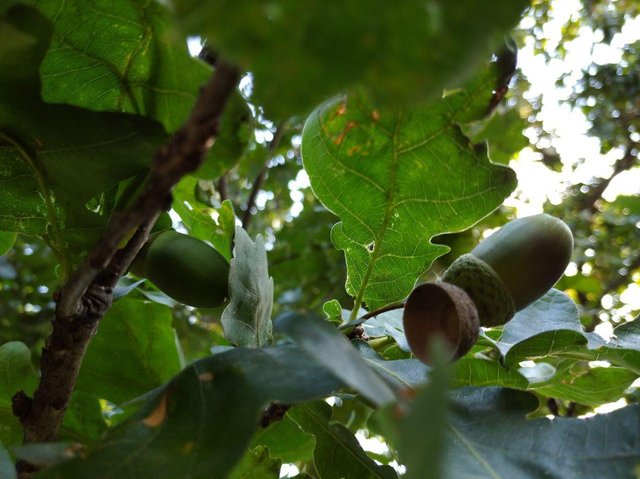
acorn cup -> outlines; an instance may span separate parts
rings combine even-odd
[[[229,263],[219,252],[205,242],[187,235],[168,229],[151,235],[149,241],[140,252],[129,269],[137,275],[148,279],[163,292],[177,301],[191,306],[211,308],[223,304],[228,298]]]
[[[456,360],[468,352],[477,339],[480,325],[487,327],[505,324],[519,311],[543,296],[560,278],[568,265],[573,249],[573,237],[571,231],[563,221],[546,214],[541,214],[512,221],[480,243],[471,253],[459,257],[445,272],[440,282],[417,286],[407,299],[403,316],[405,331],[410,348],[417,358],[428,364],[430,360],[427,349],[432,337],[439,334],[452,349],[451,360]]]
[[[450,351],[447,360],[454,361],[465,355],[473,345],[478,337],[480,326],[477,310],[471,298],[461,289],[454,285],[442,282],[419,284],[407,298],[403,315],[403,321],[406,338],[412,352],[418,359],[427,364],[431,364],[432,342],[438,335],[444,342],[445,347]]]

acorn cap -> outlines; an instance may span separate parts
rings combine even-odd
[[[419,360],[427,364],[432,364],[431,347],[435,338],[439,336],[450,350],[450,356],[447,360],[454,361],[465,355],[473,345],[478,337],[480,325],[476,308],[470,297],[461,289],[454,285],[441,282],[421,284],[415,288],[406,300],[403,315],[403,321],[406,338],[412,352]]]
[[[516,311],[516,306],[510,291],[495,271],[486,263],[470,254],[458,257],[445,272],[441,281],[455,285],[464,290],[475,304],[481,325],[487,327],[495,326],[504,324],[514,316]]]

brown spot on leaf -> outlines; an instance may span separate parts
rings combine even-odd
[[[343,130],[340,134],[334,141],[335,145],[340,145],[344,140],[348,132],[357,126],[357,123],[354,121],[349,121],[345,126]]]
[[[357,146],[350,147],[347,151],[348,156],[352,156],[356,153],[361,149],[361,147],[356,145]]]
[[[342,102],[336,111],[336,115],[338,116],[342,116],[346,114],[347,110],[347,107],[346,102]]]
[[[205,382],[209,382],[213,381],[214,377],[214,374],[210,372],[207,372],[200,374],[198,377],[199,380]]]
[[[164,394],[161,398],[155,409],[142,421],[147,427],[158,427],[165,421],[167,413],[167,394]]]
[[[373,110],[371,113],[371,118],[374,122],[378,122],[380,119],[380,114],[378,110]]]

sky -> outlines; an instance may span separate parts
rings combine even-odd
[[[563,74],[569,73],[574,80],[580,78],[581,71],[594,62],[599,64],[618,63],[621,57],[621,46],[640,39],[640,17],[625,25],[621,34],[616,36],[610,45],[599,43],[602,38],[587,27],[581,27],[578,37],[565,45],[567,52],[565,60],[554,59],[547,64],[542,55],[535,55],[532,38],[528,38],[526,44],[518,53],[518,66],[531,84],[529,98],[542,94],[543,104],[541,115],[544,129],[556,135],[552,145],[560,155],[564,166],[561,172],[557,173],[551,171],[538,161],[540,155],[527,147],[509,164],[518,173],[519,187],[506,204],[517,208],[517,216],[526,216],[542,212],[542,205],[547,198],[556,204],[562,201],[562,192],[568,184],[584,183],[595,177],[609,177],[612,172],[612,163],[623,154],[615,149],[606,155],[600,154],[599,140],[586,135],[589,124],[583,113],[562,103],[570,93],[570,88],[559,88],[555,81]],[[576,15],[580,7],[580,0],[555,0],[551,20],[543,29],[550,51],[561,41],[561,28],[572,15]],[[612,182],[603,195],[606,200],[611,201],[619,194],[640,194],[640,171],[636,170],[620,174]],[[533,19],[525,18],[522,22],[523,27],[531,26]],[[534,131],[530,129],[524,133],[531,139],[535,139]],[[585,160],[579,167],[573,168],[580,160]]]

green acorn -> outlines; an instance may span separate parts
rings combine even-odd
[[[129,269],[138,276],[147,278],[163,292],[177,301],[195,307],[215,307],[224,303],[228,296],[229,264],[219,252],[205,242],[173,230],[165,230],[151,235],[150,240],[140,252]]]
[[[504,324],[514,316],[515,312],[521,310],[541,297],[559,280],[569,263],[573,248],[573,236],[567,225],[561,220],[546,214],[542,214],[513,220],[480,243],[471,253],[460,257],[449,267],[442,277],[442,281],[453,284],[463,289],[472,299],[478,310],[481,326],[494,326]]]

